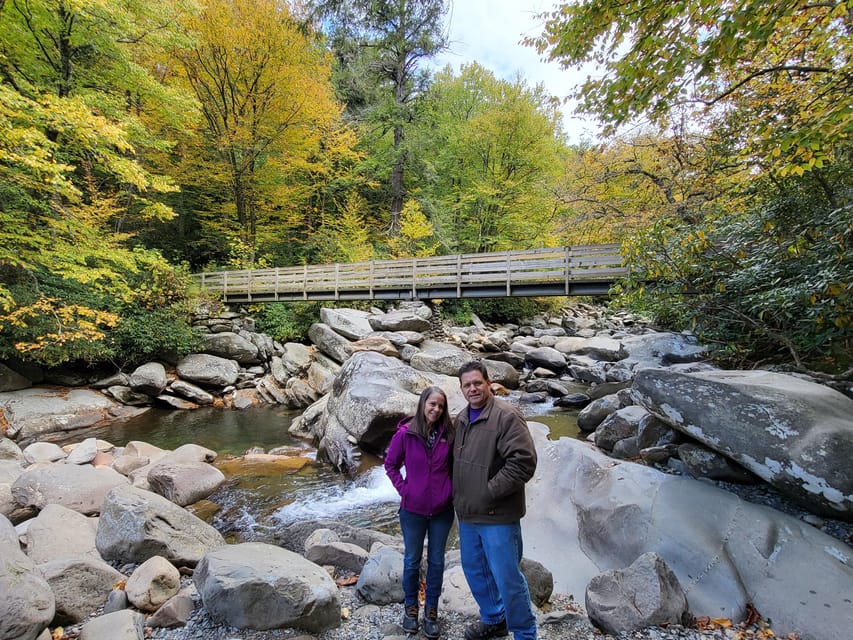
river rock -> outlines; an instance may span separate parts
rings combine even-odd
[[[370,313],[365,311],[347,308],[320,308],[320,320],[336,332],[345,337],[351,340],[359,340],[369,335],[373,330],[368,320]]]
[[[608,416],[621,408],[621,402],[619,398],[616,394],[611,394],[594,400],[582,409],[578,414],[577,420],[580,431],[594,431],[604,420]]]
[[[194,461],[186,462],[160,462],[156,464],[148,471],[147,478],[152,491],[166,498],[180,506],[186,506],[207,497],[217,490],[225,482],[225,475],[218,469],[204,462]]]
[[[105,393],[124,405],[137,406],[143,406],[151,404],[152,398],[146,394],[134,391],[128,386],[123,386],[115,385],[107,388]]]
[[[15,391],[31,387],[33,382],[19,373],[0,363],[0,392],[4,392]]]
[[[0,515],[10,517],[19,507],[12,495],[11,488],[14,483],[25,470],[18,461],[12,460],[0,460]]]
[[[664,473],[644,465],[613,460],[587,444],[571,438],[547,441],[547,428],[535,422],[528,423],[540,456],[534,477],[527,485],[527,515],[522,520],[526,555],[546,564],[553,573],[556,592],[581,595],[592,578],[606,570],[626,568],[644,553],[651,551],[661,555],[683,586],[692,614],[743,620],[748,602],[772,622],[777,634],[799,633],[802,638],[827,639],[844,637],[849,629],[850,603],[845,601],[853,583],[853,549],[798,519],[767,507],[752,504],[711,484]]]
[[[707,358],[708,346],[698,344],[694,335],[665,332],[651,332],[642,334],[627,336],[621,339],[622,348],[628,353],[626,360],[640,369],[664,366],[677,363],[694,362]]]
[[[85,623],[80,630],[79,640],[144,640],[144,616],[137,612],[127,609],[99,616]]]
[[[186,399],[169,394],[161,394],[155,397],[156,402],[161,405],[174,409],[183,410],[193,410],[198,408],[197,404]]]
[[[403,556],[401,552],[393,548],[382,545],[376,545],[371,551],[368,558],[358,578],[357,589],[358,594],[368,602],[379,605],[385,605],[403,601],[402,580]]]
[[[50,463],[65,459],[66,455],[65,451],[60,447],[54,443],[46,442],[35,442],[25,447],[22,452],[24,457],[25,462],[29,465],[43,463]]]
[[[284,352],[281,357],[283,365],[288,373],[288,377],[301,375],[305,373],[310,365],[316,358],[316,351],[314,347],[308,346],[301,343],[288,342],[283,345]]]
[[[349,340],[336,332],[330,327],[323,323],[313,323],[309,329],[308,335],[312,343],[323,353],[338,363],[344,363],[350,356],[352,352]]]
[[[519,373],[513,366],[507,363],[493,360],[483,360],[489,377],[490,381],[501,385],[509,389],[517,389],[519,385]]]
[[[21,551],[15,529],[5,516],[0,515],[0,638],[7,640],[35,640],[53,619],[55,612],[55,599],[50,586],[36,567],[35,563]]]
[[[328,362],[324,362],[318,359],[310,364],[307,374],[307,383],[320,395],[324,395],[330,391],[335,377],[340,369],[340,365],[324,358]]]
[[[369,323],[373,330],[380,331],[402,331],[425,332],[430,329],[430,325],[429,318],[425,318],[412,311],[401,310],[380,314],[370,315],[368,318]]]
[[[319,441],[319,451],[339,469],[353,470],[357,462],[357,454],[352,445],[356,443],[368,450],[380,450],[387,444],[400,419],[415,412],[420,393],[428,386],[435,385],[443,389],[448,396],[450,414],[455,415],[465,405],[456,378],[418,371],[395,358],[389,358],[373,352],[361,352],[353,355],[344,365],[335,380],[331,393],[323,399],[325,410],[312,411],[310,406],[303,418],[291,425],[291,433],[296,433],[300,428],[309,427],[311,432]]]
[[[4,420],[7,425],[5,434],[18,442],[21,446],[40,439],[50,433],[74,430],[95,425],[128,415],[119,404],[97,391],[76,388],[59,390],[35,387],[16,391],[0,393],[0,420]]]
[[[338,588],[325,570],[297,554],[273,545],[249,542],[221,547],[206,554],[195,570],[193,579],[205,607],[215,621],[242,629],[274,629],[286,627],[296,627],[315,633],[339,626],[341,611]]]
[[[242,336],[232,332],[221,332],[202,336],[203,352],[231,360],[233,360],[242,365],[250,365],[260,363],[258,346]]]
[[[25,460],[23,452],[19,446],[11,439],[4,437],[0,437],[0,461],[12,460],[21,463]]]
[[[98,454],[98,450],[97,439],[93,438],[87,438],[74,446],[69,452],[66,457],[66,462],[70,464],[87,464],[92,462]]]
[[[161,555],[177,566],[195,566],[208,551],[225,544],[223,537],[216,529],[162,496],[128,485],[115,488],[105,498],[96,536],[96,546],[104,560],[125,563],[140,563],[156,555]]]
[[[20,506],[42,509],[47,505],[52,503],[61,505],[85,515],[98,514],[106,494],[115,487],[128,484],[128,479],[111,468],[97,468],[87,465],[80,466],[61,463],[54,463],[44,466],[31,468],[25,471],[13,484],[11,490],[13,497]]]
[[[97,519],[88,517],[58,504],[47,504],[35,518],[30,521],[27,530],[27,555],[37,564],[70,559],[87,558],[102,561],[95,544],[95,536],[97,528]]]
[[[304,545],[305,549],[304,556],[309,560],[321,566],[329,565],[342,568],[359,574],[368,558],[368,552],[358,545],[342,542],[337,534],[329,529],[318,529],[309,536]]]
[[[640,372],[634,382],[633,391],[643,405],[663,420],[718,452],[734,460],[813,513],[853,521],[853,478],[849,463],[853,456],[853,400],[830,388],[792,376],[762,371],[721,371],[685,374],[666,369],[648,369]]]
[[[655,626],[690,623],[686,596],[677,578],[658,554],[651,552],[640,555],[628,568],[610,570],[594,577],[586,588],[585,607],[592,623],[607,634],[616,635]]]
[[[116,583],[124,580],[125,576],[103,561],[89,557],[80,557],[51,561],[38,566],[50,586],[55,598],[55,622],[59,624],[77,623],[83,620],[103,604]]]
[[[389,357],[399,357],[399,353],[398,349],[391,341],[386,338],[378,336],[370,336],[351,343],[351,349],[353,353],[361,351],[373,351]]]
[[[410,363],[411,367],[420,371],[442,374],[448,376],[456,376],[461,366],[475,358],[471,353],[445,343],[428,340],[420,344],[420,351],[411,358]]]
[[[190,354],[181,359],[177,364],[176,371],[180,378],[204,385],[223,387],[234,384],[237,380],[239,372],[239,366],[236,361],[209,354]]]
[[[134,370],[129,379],[129,385],[133,391],[150,396],[155,396],[161,393],[168,383],[164,366],[158,362],[150,362],[140,366]]]
[[[146,627],[161,628],[172,628],[185,626],[193,612],[195,607],[192,597],[188,593],[180,592],[169,599],[151,616],[146,621]]]
[[[504,362],[511,365],[517,370],[523,369],[524,363],[524,358],[522,355],[508,351],[501,352],[488,354],[484,357],[484,361],[495,361]]]
[[[688,474],[696,478],[708,478],[714,480],[738,483],[752,483],[756,482],[756,477],[741,466],[711,449],[700,444],[690,443],[683,443],[677,449],[678,457],[684,464]]]
[[[538,367],[542,367],[556,374],[559,374],[566,370],[567,363],[565,357],[558,351],[551,347],[538,347],[528,351],[525,355],[525,363],[529,368],[534,369]]]
[[[606,451],[612,451],[618,441],[637,435],[639,424],[643,418],[650,413],[640,406],[632,405],[617,410],[606,417],[595,429],[595,445]]]
[[[125,588],[129,602],[136,608],[146,612],[153,612],[178,593],[180,589],[180,573],[169,561],[160,556],[153,556],[138,566],[127,580]]]
[[[206,391],[197,386],[183,380],[175,380],[169,386],[170,391],[199,405],[208,405],[212,404],[214,400],[214,396]]]

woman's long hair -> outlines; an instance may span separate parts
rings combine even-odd
[[[425,405],[430,396],[434,394],[440,394],[444,399],[444,410],[436,425],[439,429],[442,425],[448,441],[452,443],[455,434],[455,430],[449,414],[449,409],[447,396],[443,390],[436,386],[428,386],[422,393],[419,400],[417,410],[409,425],[409,429],[426,439],[427,437],[427,422],[425,416]]]

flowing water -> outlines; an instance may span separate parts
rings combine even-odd
[[[205,408],[192,411],[176,411],[153,409],[136,418],[74,435],[72,441],[92,436],[104,439],[117,446],[125,446],[129,441],[141,440],[165,449],[173,449],[183,444],[194,443],[214,450],[222,457],[241,455],[249,449],[259,447],[265,451],[285,445],[291,454],[309,459],[303,466],[290,472],[271,475],[244,470],[242,474],[234,476],[203,505],[194,507],[198,515],[208,520],[232,542],[249,541],[272,541],[277,531],[291,522],[309,519],[331,518],[356,526],[369,527],[389,532],[398,532],[397,516],[398,496],[384,472],[380,459],[363,453],[359,471],[354,478],[338,473],[329,464],[316,461],[316,450],[308,443],[289,435],[288,428],[299,413],[275,408],[264,407],[239,411]],[[552,438],[577,436],[576,412],[569,412],[546,403],[521,406],[525,416],[550,426]]]

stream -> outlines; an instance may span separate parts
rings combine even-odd
[[[360,469],[354,478],[337,472],[330,465],[316,460],[316,450],[311,444],[290,435],[287,428],[300,413],[275,407],[259,407],[237,411],[203,408],[191,411],[153,409],[135,418],[75,434],[67,440],[73,443],[94,435],[120,447],[139,439],[164,449],[174,449],[183,444],[194,443],[217,451],[219,458],[238,456],[253,448],[269,449],[285,446],[294,455],[309,459],[304,465],[290,472],[270,475],[248,473],[229,477],[227,483],[205,501],[189,508],[215,526],[232,543],[250,541],[271,542],[280,528],[298,520],[331,518],[356,526],[394,533],[399,531],[397,516],[398,495],[385,474],[381,459],[366,453],[362,453]],[[526,417],[546,424],[551,430],[551,438],[578,436],[576,412],[554,407],[549,403],[520,406]]]

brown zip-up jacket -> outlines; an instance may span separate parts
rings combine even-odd
[[[476,420],[469,425],[467,406],[456,418],[456,436],[453,449],[453,502],[459,519],[466,522],[507,524],[520,520],[526,510],[524,487],[535,471],[537,460],[534,444],[525,420],[515,407],[492,396]]]

